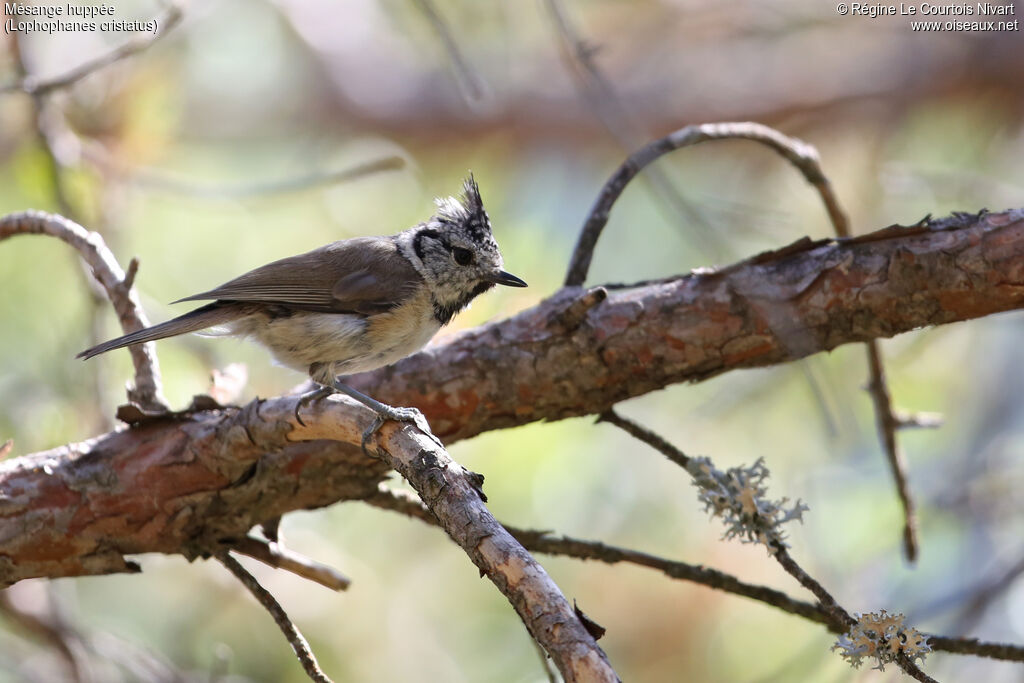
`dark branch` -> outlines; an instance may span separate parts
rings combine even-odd
[[[907,478],[906,463],[898,443],[896,433],[901,425],[893,410],[890,393],[885,378],[885,372],[878,343],[873,340],[866,343],[870,376],[868,391],[872,399],[879,434],[895,483],[904,514],[904,550],[908,561],[915,562],[918,551],[916,513]]]
[[[647,444],[664,455],[680,467],[686,470],[690,461],[689,457],[662,437],[651,430],[644,427],[633,421],[619,415],[613,408],[599,415],[598,422],[605,422],[615,425],[635,438]]]
[[[729,574],[705,567],[667,559],[638,551],[597,542],[557,535],[547,531],[527,530],[504,525],[530,552],[571,557],[583,560],[596,560],[610,564],[627,563],[654,569],[673,579],[685,580],[752,599],[823,625],[834,633],[843,633],[848,627],[847,623],[818,604],[795,599],[776,589],[746,583]],[[982,642],[976,639],[957,638],[929,635],[929,644],[933,650],[974,655],[1009,661],[1024,661],[1024,646]],[[423,503],[406,491],[389,489],[382,484],[378,492],[365,500],[369,505],[399,513],[433,526],[438,525]],[[816,588],[825,592],[815,581]]]
[[[217,558],[253,595],[270,614],[288,641],[309,678],[317,683],[333,683],[320,668],[307,642],[282,607],[270,592],[265,589],[245,568],[226,551],[218,553]]]

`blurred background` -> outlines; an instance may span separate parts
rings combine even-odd
[[[103,235],[122,264],[140,258],[137,286],[151,321],[181,313],[167,302],[213,286],[267,261],[347,237],[396,232],[430,216],[433,196],[455,194],[469,169],[477,176],[508,268],[531,286],[488,293],[440,335],[516,313],[558,289],[579,227],[602,184],[630,150],[686,124],[753,119],[814,144],[857,233],[949,212],[1024,206],[1024,44],[1020,31],[915,33],[906,17],[839,16],[831,3],[682,0],[577,0],[483,3],[466,0],[213,0],[185,6],[181,22],[145,50],[38,101],[19,91],[0,94],[0,214],[30,208],[64,212]],[[722,469],[764,457],[773,473],[770,494],[805,500],[811,511],[789,530],[794,556],[851,611],[900,610],[922,631],[1024,642],[1024,502],[1024,415],[1020,313],[901,335],[882,344],[896,406],[945,416],[941,429],[901,432],[920,519],[921,558],[908,566],[901,552],[902,514],[876,434],[863,347],[849,346],[785,367],[731,373],[694,386],[676,386],[626,403],[621,411],[656,429],[689,454],[711,456]],[[526,630],[504,599],[441,532],[357,503],[286,516],[283,531],[293,549],[340,568],[354,583],[339,595],[292,575],[251,566],[308,637],[326,672],[337,681],[539,681],[548,679]],[[718,569],[810,599],[760,548],[720,541],[722,527],[702,513],[687,475],[614,428],[583,418],[489,433],[452,447],[455,459],[486,477],[491,510],[504,522],[613,543]],[[145,555],[142,575],[22,582],[4,594],[21,611],[53,615],[76,633],[94,681],[305,681],[305,676],[270,618],[219,564]],[[900,672],[852,671],[829,648],[835,639],[822,628],[770,607],[635,567],[539,557],[563,591],[609,631],[601,643],[624,681],[889,681]],[[598,247],[589,282],[636,281],[731,261],[831,229],[816,196],[791,167],[750,142],[715,142],[670,154],[626,190]],[[0,244],[0,441],[14,439],[13,458],[106,431],[132,372],[126,352],[79,363],[74,353],[119,332],[110,306],[92,294],[74,252],[54,239],[20,237]],[[211,370],[241,361],[249,371],[242,400],[284,393],[303,379],[244,342],[188,337],[158,343],[167,396],[177,409],[208,389]],[[128,41],[131,35],[95,32],[0,36],[0,83],[59,75]],[[0,616],[0,682],[71,680],[51,646],[8,616]],[[977,658],[932,654],[924,668],[940,680],[1022,681],[1024,668]],[[162,4],[117,0],[116,19],[166,17]],[[339,180],[337,173],[368,164],[390,168]]]

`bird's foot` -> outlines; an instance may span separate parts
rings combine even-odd
[[[300,410],[310,403],[322,399],[337,392],[333,387],[326,386],[322,386],[317,389],[301,396],[296,405],[294,414],[297,421],[301,425],[306,426],[300,415]]]
[[[367,443],[387,421],[395,421],[412,423],[423,432],[428,435],[436,442],[443,447],[443,445],[437,437],[432,434],[429,424],[423,414],[417,408],[399,407],[394,407],[383,405],[376,412],[376,417],[369,427],[363,432],[361,444],[364,454],[370,455],[367,449]]]

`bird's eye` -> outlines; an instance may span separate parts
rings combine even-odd
[[[467,266],[472,262],[473,258],[472,252],[466,249],[458,247],[452,249],[452,256],[458,265]]]

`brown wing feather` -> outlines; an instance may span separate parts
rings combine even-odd
[[[242,275],[214,289],[185,298],[179,301],[202,300],[247,301],[279,304],[293,309],[329,312],[353,312],[367,314],[389,310],[403,302],[422,281],[422,277],[400,252],[392,238],[357,238],[333,243],[306,253],[278,260]]]

